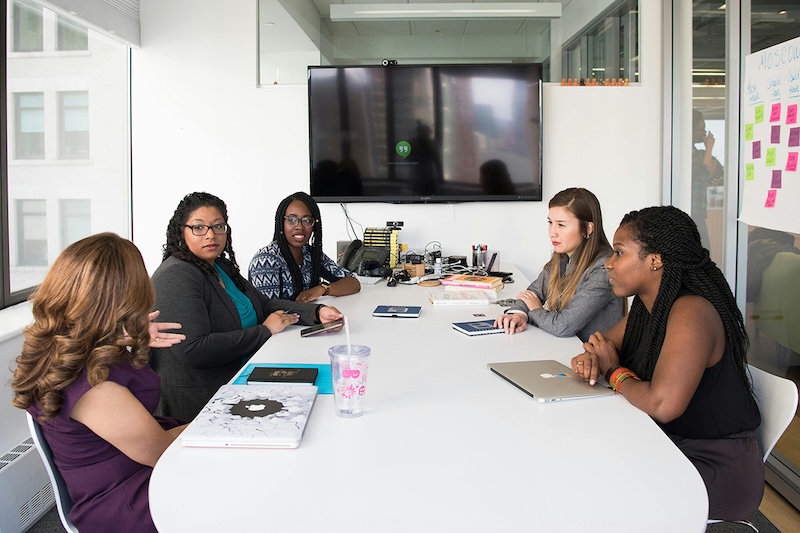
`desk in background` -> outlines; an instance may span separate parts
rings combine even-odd
[[[469,337],[452,329],[450,323],[472,319],[476,312],[491,318],[503,311],[499,306],[432,306],[426,297],[433,288],[400,285],[389,289],[383,283],[363,288],[358,294],[323,301],[336,306],[348,316],[352,342],[372,346],[367,392],[367,411],[360,419],[337,418],[331,395],[318,395],[300,448],[292,450],[219,449],[184,448],[176,440],[156,464],[149,489],[152,516],[160,532],[273,531],[277,532],[542,531],[601,531],[704,532],[708,499],[703,482],[691,464],[649,417],[619,396],[545,404],[539,403],[487,370],[487,362],[553,358],[566,363],[582,349],[578,338],[560,339],[531,326],[521,334]],[[344,332],[301,338],[297,326],[272,337],[250,362],[327,363],[327,347],[345,342]],[[372,318],[371,311],[379,305],[423,305],[420,319]],[[506,286],[499,298],[515,297],[529,282],[517,272],[515,284]]]

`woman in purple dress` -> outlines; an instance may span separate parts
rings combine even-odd
[[[150,313],[155,301],[155,294],[139,251],[131,242],[111,233],[102,233],[76,242],[63,251],[32,298],[33,323],[24,331],[25,339],[13,378],[14,406],[27,410],[38,420],[74,503],[69,519],[83,533],[95,531],[139,532],[156,531],[149,512],[148,485],[153,466],[164,451],[185,427],[178,419],[153,416],[160,394],[160,380],[148,365],[149,347],[167,347],[183,340],[184,335],[162,332],[181,327],[178,323],[152,323],[159,312]]]

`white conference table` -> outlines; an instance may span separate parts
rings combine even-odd
[[[372,346],[364,415],[354,420],[336,417],[331,395],[318,395],[300,448],[287,450],[185,448],[176,440],[155,466],[149,489],[151,513],[160,532],[292,532],[527,531],[704,532],[708,506],[705,487],[697,471],[649,417],[619,396],[541,404],[486,369],[489,362],[553,358],[567,364],[582,349],[578,338],[560,339],[531,326],[522,334],[469,337],[452,329],[451,322],[471,320],[476,312],[494,318],[502,311],[498,305],[435,307],[426,299],[430,291],[442,289],[400,285],[389,289],[383,282],[350,296],[319,300],[336,306],[348,316],[352,343]],[[301,338],[296,325],[271,338],[250,362],[327,363],[327,347],[345,343],[344,331]],[[378,305],[423,305],[420,319],[371,317],[371,311]],[[528,285],[519,273],[499,297],[513,297]]]

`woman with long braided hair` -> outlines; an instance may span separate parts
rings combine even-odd
[[[313,301],[324,295],[341,296],[359,292],[361,283],[347,270],[340,267],[322,252],[322,225],[320,211],[314,199],[304,192],[297,192],[283,199],[276,210],[273,242],[256,253],[249,266],[249,281],[265,296],[305,302]]]
[[[687,214],[671,205],[633,211],[625,215],[613,239],[614,254],[606,264],[615,295],[634,298],[629,315],[605,333],[596,332],[584,345],[585,352],[572,359],[572,369],[593,385],[602,374],[614,389],[653,418],[695,466],[705,482],[709,497],[709,517],[715,519],[736,520],[748,517],[757,509],[763,496],[764,468],[761,451],[755,433],[761,421],[747,370],[746,353],[749,345],[741,314],[723,274],[710,259],[708,250],[702,247],[698,228]]]
[[[162,262],[152,277],[156,292],[156,304],[163,319],[181,323],[187,340],[171,348],[152,350],[151,365],[162,378],[162,392],[159,413],[191,420],[220,386],[228,382],[248,359],[273,335],[293,324],[309,325],[334,320],[343,316],[335,307],[267,298],[257,291],[240,273],[232,246],[232,235],[225,203],[216,196],[203,192],[187,194],[181,201],[168,224]]]

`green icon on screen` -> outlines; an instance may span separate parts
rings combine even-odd
[[[404,158],[408,157],[411,152],[411,145],[406,141],[401,141],[396,144],[395,149],[396,153],[400,156]]]

